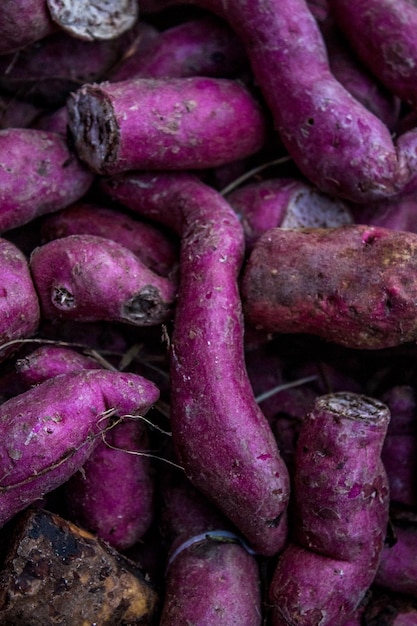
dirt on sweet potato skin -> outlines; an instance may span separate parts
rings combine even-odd
[[[415,278],[417,266],[417,237],[414,233],[394,231],[380,227],[360,225],[349,225],[340,227],[323,229],[272,229],[259,239],[245,267],[242,279],[242,294],[244,310],[247,321],[258,328],[284,333],[310,333],[349,348],[374,349],[392,347],[415,339],[417,335],[417,282]]]

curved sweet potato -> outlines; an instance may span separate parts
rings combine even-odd
[[[100,433],[110,422],[103,418],[110,409],[119,416],[126,414],[144,414],[159,397],[159,391],[154,384],[138,375],[97,370],[90,370],[59,376],[46,381],[3,403],[0,408],[0,525],[4,524],[19,511],[68,480],[85,462],[101,439]]]
[[[275,555],[286,541],[286,513],[289,495],[288,471],[280,455],[270,427],[255,401],[244,363],[242,312],[237,282],[244,251],[243,233],[236,214],[220,194],[189,174],[147,174],[131,173],[103,181],[102,187],[108,194],[137,213],[162,222],[181,235],[180,280],[171,347],[171,426],[178,459],[192,483],[217,504],[239,529],[257,551]]]

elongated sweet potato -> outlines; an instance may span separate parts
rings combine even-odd
[[[102,181],[102,189],[135,212],[162,222],[181,235],[180,279],[171,346],[171,425],[177,456],[191,482],[213,501],[231,520],[258,552],[275,555],[286,541],[286,513],[289,495],[289,477],[268,423],[255,401],[245,367],[243,349],[243,321],[237,281],[243,258],[244,244],[242,228],[234,211],[221,195],[192,176],[184,173],[145,174],[133,173]]]
[[[160,324],[170,318],[176,292],[176,283],[151,271],[136,255],[122,245],[104,237],[85,235],[72,235],[54,240],[36,248],[31,254],[30,266],[35,286],[38,293],[43,316],[47,319],[71,319],[79,321],[90,321],[107,320],[134,324],[140,326]]]
[[[415,183],[417,131],[413,130],[398,137],[394,144],[389,130],[383,122],[352,96],[332,74],[324,41],[317,23],[305,0],[233,0],[226,4],[220,0],[188,0],[187,4],[195,4],[212,11],[228,21],[244,45],[257,84],[261,90],[274,120],[275,127],[293,159],[303,174],[321,190],[357,202],[365,202],[396,194]],[[180,0],[158,0],[151,3],[153,10],[181,3]]]
[[[251,325],[271,331],[286,333],[311,333],[347,347],[369,349],[392,347],[417,338],[416,312],[416,292],[417,236],[413,233],[400,232],[380,227],[354,224],[335,228],[318,229],[271,229],[257,240],[245,269],[242,282],[242,294],[246,318]]]
[[[111,409],[113,414],[144,414],[159,397],[159,391],[153,383],[137,375],[97,370],[92,370],[58,376],[46,381],[3,403],[0,408],[0,525],[4,524],[18,512],[45,494],[67,481],[85,462],[101,439],[101,431],[110,423],[105,413]]]
[[[381,402],[369,397],[347,392],[340,392],[319,397],[312,410],[303,422],[297,443],[294,482],[294,524],[289,544],[279,557],[269,591],[269,598],[273,606],[272,619],[273,626],[310,626],[315,623],[324,626],[342,626],[356,609],[375,578],[387,529],[389,502],[388,480],[381,460],[381,451],[390,416],[388,407]]]
[[[403,100],[416,106],[417,100],[416,80],[417,76],[417,49],[415,45],[414,35],[417,27],[417,9],[414,3],[406,0],[398,0],[394,2],[387,0],[360,0],[354,3],[344,0],[329,0],[329,5],[332,13],[341,29],[346,35],[350,44],[366,67],[370,69],[387,87],[391,92],[396,94]]]
[[[69,148],[64,138],[55,133],[26,128],[8,128],[0,131],[0,233],[25,224],[37,217],[63,208],[76,201],[86,193],[93,181],[94,177]]]
[[[260,104],[243,85],[234,80],[199,77],[188,78],[134,79],[119,82],[84,85],[67,99],[69,127],[77,153],[95,172],[103,174],[114,174],[122,171],[144,169],[196,169],[209,168],[253,154],[262,147],[266,136],[266,124]]]

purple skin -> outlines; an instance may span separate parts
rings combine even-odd
[[[231,205],[240,217],[245,233],[247,249],[252,249],[254,243],[262,233],[274,227],[291,228],[314,227],[333,227],[348,224],[353,222],[351,211],[347,203],[340,199],[329,197],[309,183],[301,180],[285,178],[278,178],[245,185],[228,194],[227,199]]]
[[[179,253],[178,242],[157,226],[147,222],[118,209],[93,204],[84,202],[80,202],[45,218],[41,227],[41,235],[44,241],[48,241],[72,235],[87,234],[103,237],[114,240],[130,250],[143,261],[145,265],[158,274],[165,276],[174,274],[178,263]]]
[[[0,54],[10,54],[29,45],[34,42],[43,38],[53,33],[59,29],[58,25],[52,21],[47,5],[46,0],[2,0],[0,7],[0,19],[2,36],[0,44]]]
[[[416,191],[399,194],[397,196],[377,202],[351,206],[355,223],[379,226],[393,230],[406,231],[417,233],[417,202]]]
[[[352,53],[348,43],[330,15],[326,15],[324,19],[318,21],[328,52],[330,68],[336,79],[360,102],[370,111],[385,123],[392,132],[398,123],[400,112],[400,99],[382,85],[358,60]]]
[[[62,375],[46,381],[15,397],[2,404],[0,408],[0,477],[0,525],[4,524],[17,513],[36,500],[66,482],[87,460],[98,443],[102,441],[100,432],[109,425],[109,420],[102,419],[103,413],[113,408],[117,416],[128,414],[143,415],[159,397],[159,391],[153,383],[137,375],[97,370],[92,370]]]
[[[100,441],[79,472],[75,473],[66,484],[65,499],[71,519],[99,536],[120,551],[128,549],[141,539],[149,528],[153,520],[154,488],[154,478],[150,458],[140,454],[149,450],[149,442],[145,424],[137,420],[126,419],[108,432],[105,437],[105,442]]]
[[[206,539],[183,549],[174,556],[174,552],[187,541],[201,534],[215,530],[230,531],[230,525],[204,497],[185,482],[178,484],[171,484],[162,491],[163,503],[163,524],[171,540],[160,626],[176,626],[180,624],[197,624],[201,626],[256,626],[261,624],[261,606],[260,583],[258,565],[255,558],[239,543]]]
[[[49,36],[20,51],[18,55],[14,54],[0,56],[0,87],[6,92],[51,109],[64,105],[67,97],[71,91],[88,82],[103,80],[130,49],[134,35],[139,38],[141,34],[140,28],[135,28],[133,34],[129,33],[109,41],[82,41],[62,31]]]
[[[240,42],[227,24],[212,15],[201,18],[187,21],[164,31],[153,42],[146,51],[132,55],[109,77],[112,82],[141,77],[150,78],[205,76],[224,78],[237,76],[244,66],[245,53]]]
[[[268,555],[276,554],[286,541],[286,512],[289,495],[289,476],[268,423],[256,403],[246,370],[243,351],[243,322],[238,282],[244,251],[243,232],[235,213],[221,195],[192,176],[184,173],[144,174],[134,173],[102,181],[102,190],[132,210],[151,219],[158,220],[181,235],[180,279],[171,346],[171,424],[177,456],[191,482],[223,511],[258,552]]]
[[[406,594],[417,598],[417,529],[415,524],[404,525],[394,524],[393,529],[396,542],[392,545],[385,545],[382,551],[379,565],[374,582],[379,585],[396,593]]]
[[[75,473],[66,483],[65,494],[70,519],[95,533],[118,550],[126,550],[139,541],[149,528],[153,518],[154,483],[150,460],[147,456],[132,454],[124,451],[146,451],[150,448],[145,424],[139,420],[125,420],[111,429],[105,436],[105,441],[100,440],[80,471]],[[41,347],[17,362],[16,368],[26,385],[35,385],[55,376],[83,370],[101,369],[100,365],[95,359],[87,357],[69,348],[48,345]],[[111,446],[122,449],[115,451]]]
[[[51,345],[45,345],[38,348],[24,357],[16,360],[16,370],[23,383],[29,388],[55,376],[81,370],[101,369],[100,365],[97,360],[82,354],[70,348]]]
[[[79,162],[75,154],[70,151],[64,138],[54,133],[27,128],[12,128],[0,130],[0,231],[3,232],[25,224],[42,215],[59,210],[73,203],[86,193],[93,181],[94,175]]]
[[[68,319],[85,322],[98,321],[116,321],[141,326],[157,325],[170,319],[176,293],[176,283],[151,271],[136,255],[122,245],[107,238],[87,235],[72,235],[54,240],[34,249],[30,258],[30,267],[34,283],[38,293],[43,317],[47,319]]]
[[[414,508],[417,504],[417,488],[415,482],[417,471],[417,401],[415,389],[409,386],[396,386],[385,392],[381,399],[390,409],[392,417],[384,444],[382,458],[389,479],[391,500]]]
[[[389,490],[387,477],[381,459],[381,451],[390,416],[387,406],[373,398],[348,392],[340,392],[319,397],[310,413],[302,423],[296,447],[294,486],[294,528],[290,544],[279,557],[270,587],[269,595],[272,606],[272,626],[310,626],[315,623],[324,626],[342,626],[355,611],[375,577],[387,529],[389,504]]]
[[[134,79],[120,82],[85,85],[70,96],[67,101],[69,124],[77,153],[95,172],[102,174],[112,174],[135,169],[206,169],[245,157],[258,151],[265,142],[266,128],[263,112],[257,101],[243,85],[230,79],[218,79],[202,77],[174,79]]]
[[[304,0],[234,0],[225,4],[220,0],[188,0],[186,4],[195,4],[216,13],[230,24],[244,45],[256,83],[262,92],[283,142],[301,172],[323,192],[361,203],[395,195],[414,182],[417,163],[417,129],[398,137],[394,146],[389,130],[384,123],[352,96],[333,75],[330,69],[326,47],[317,22]],[[160,0],[152,3],[155,10],[178,4],[181,0]]]
[[[2,274],[2,285],[0,301],[0,345],[12,340],[29,337],[35,333],[38,328],[40,320],[40,310],[38,297],[31,277],[27,260],[23,253],[11,242],[0,238],[0,263]],[[10,350],[0,350],[0,360],[4,360],[10,354]]]
[[[415,44],[415,34],[417,27],[417,9],[414,3],[406,0],[360,0],[353,3],[348,0],[329,0],[329,4],[332,14],[340,27],[347,37],[352,48],[366,67],[385,84],[388,89],[402,100],[411,104],[415,107],[417,103],[417,50]]]
[[[265,331],[287,333],[310,333],[349,348],[374,349],[393,347],[408,341],[415,341],[417,334],[415,307],[417,296],[414,278],[417,268],[417,235],[373,226],[349,225],[341,227],[322,229],[271,229],[257,240],[244,271],[241,288],[244,310],[248,324]]]

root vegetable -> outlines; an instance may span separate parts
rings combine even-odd
[[[131,173],[103,181],[102,188],[112,197],[139,214],[160,221],[181,235],[180,278],[171,346],[171,425],[177,456],[191,482],[225,513],[257,551],[266,554],[276,554],[286,542],[286,513],[289,495],[289,477],[268,423],[255,401],[244,363],[242,313],[237,281],[242,262],[244,249],[243,233],[236,214],[220,194],[188,174],[149,174]]]
[[[36,248],[32,253],[30,260],[30,266],[35,286],[39,296],[42,313],[45,319],[69,319],[86,322],[103,320],[120,322],[143,326],[160,324],[170,318],[176,291],[174,282],[153,272],[133,253],[122,245],[109,239],[93,235],[71,235],[50,242]]]
[[[284,333],[311,333],[349,348],[374,349],[391,347],[417,339],[416,314],[416,284],[414,280],[417,260],[417,236],[413,233],[401,232],[374,226],[348,225],[343,227],[320,229],[271,229],[257,240],[244,271],[242,282],[242,294],[246,319],[252,325],[265,330]]]
[[[289,545],[279,557],[268,594],[272,605],[272,625],[277,626],[309,626],[313,624],[342,626],[357,608],[375,578],[387,529],[389,501],[388,481],[381,460],[381,452],[390,416],[388,406],[374,399],[357,394],[341,392],[320,397],[302,424],[296,447],[294,486],[294,526]]]
[[[0,345],[15,339],[29,337],[35,333],[40,323],[40,309],[38,297],[30,273],[27,259],[17,246],[5,239],[0,239],[0,263],[2,271],[2,288],[0,300]],[[10,355],[10,350],[1,350],[0,355],[0,361]]]
[[[206,169],[250,155],[261,148],[265,140],[266,124],[260,105],[244,86],[234,80],[199,77],[174,79],[133,79],[119,82],[85,85],[70,96],[67,102],[69,126],[77,153],[95,172],[102,174],[113,174],[129,170],[152,169]]]
[[[159,391],[153,383],[137,375],[95,370],[90,370],[54,377],[3,403],[0,408],[0,526],[4,525],[12,517],[45,494],[66,482],[85,462],[101,439],[101,431],[109,422],[104,420],[108,409],[120,416],[127,414],[144,414],[159,397]]]
[[[0,233],[23,225],[42,215],[59,210],[73,203],[85,194],[93,182],[94,175],[81,164],[74,153],[70,150],[64,138],[55,133],[26,128],[9,128],[0,131]]]
[[[120,209],[120,207],[112,208],[85,202],[79,202],[44,219],[41,228],[41,235],[44,241],[49,241],[55,239],[72,235],[88,234],[112,239],[130,250],[143,261],[143,263],[153,271],[164,276],[175,274],[179,256],[178,243],[173,233],[168,233],[157,226],[130,215]]]

